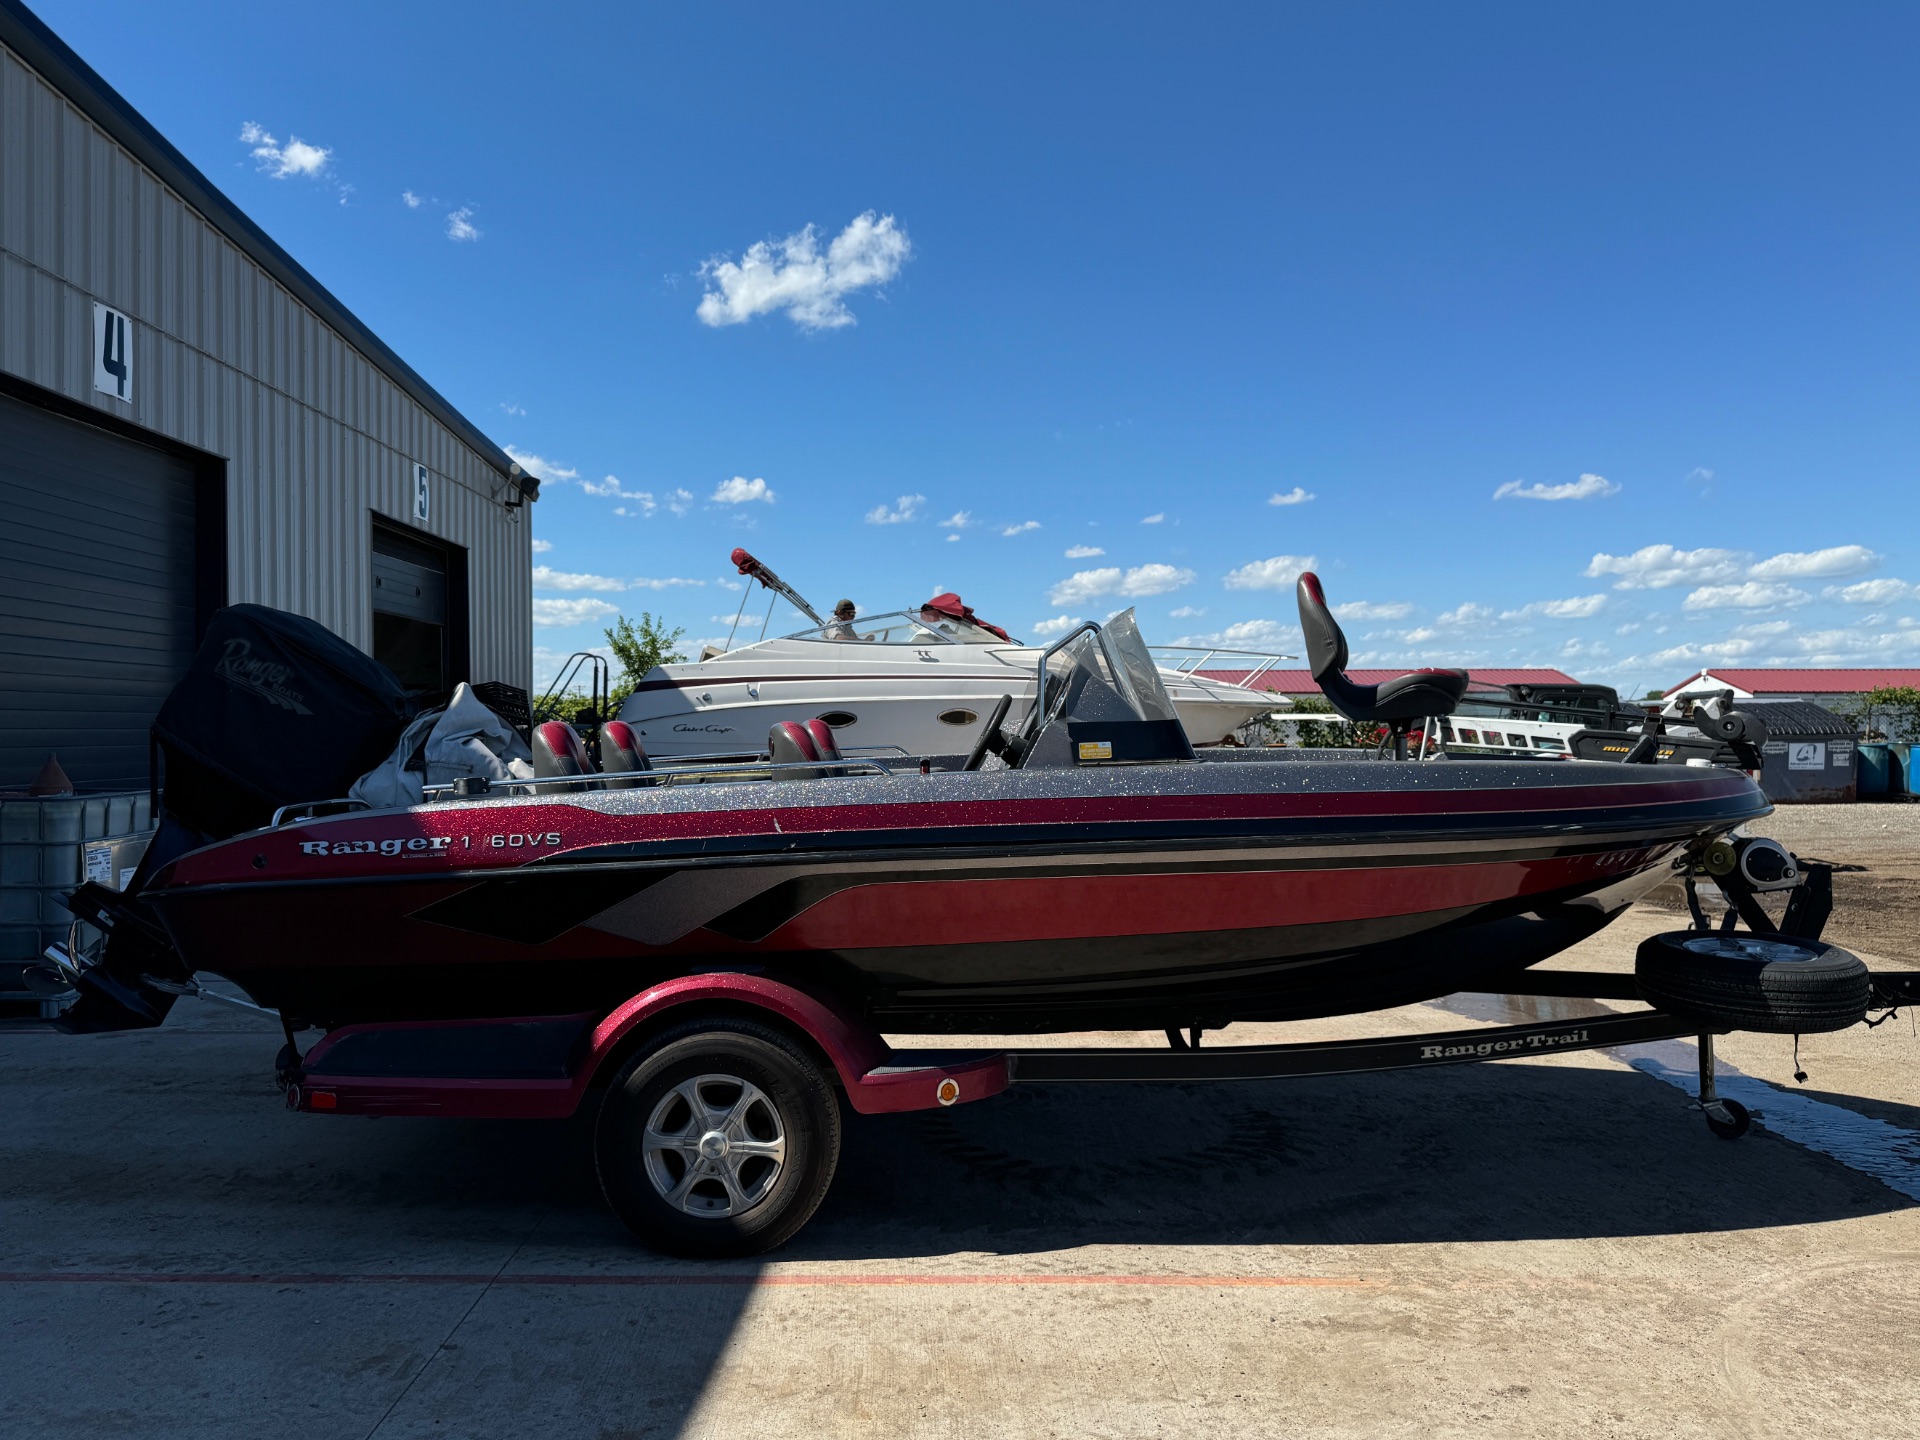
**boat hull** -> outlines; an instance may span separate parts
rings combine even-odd
[[[148,895],[191,966],[231,977],[262,1002],[323,1023],[579,1011],[612,1005],[661,978],[700,969],[751,967],[833,993],[887,1030],[959,1033],[1150,1027],[1347,1013],[1428,998],[1543,959],[1594,933],[1665,875],[1685,846],[1767,811],[1752,782],[1734,772],[1601,765],[1245,763],[1037,773],[862,777],[444,805],[312,822],[244,836],[181,859]]]

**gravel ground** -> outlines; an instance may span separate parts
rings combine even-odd
[[[1845,867],[1835,874],[1835,912],[1825,934],[1833,942],[1900,960],[1920,962],[1920,804],[1884,803],[1784,806],[1748,829],[1778,840],[1797,855]],[[1649,901],[1668,909],[1685,911],[1683,891],[1676,885],[1662,887]]]

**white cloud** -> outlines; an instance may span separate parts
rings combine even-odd
[[[285,146],[281,146],[274,137],[255,122],[250,121],[243,124],[239,138],[242,143],[249,145],[258,169],[276,179],[296,177],[318,178],[325,174],[333,152],[329,148],[310,145],[295,137],[290,138]]]
[[[866,523],[879,525],[907,523],[916,519],[927,498],[922,494],[900,496],[895,507],[891,509],[883,503],[865,514]]]
[[[707,583],[703,580],[677,577],[653,578],[640,577],[630,581],[632,588],[656,591],[685,587],[702,587]]]
[[[958,532],[948,534],[945,538],[947,542],[956,542],[960,541],[962,537]]]
[[[1163,523],[1166,517],[1164,512],[1157,512],[1142,518],[1140,523],[1144,525],[1155,525]]]
[[[527,413],[525,407],[509,402],[501,402],[499,407],[503,413],[516,417],[525,417]]]
[[[1267,619],[1257,619],[1235,623],[1218,632],[1180,636],[1172,644],[1272,652],[1278,650],[1297,648],[1300,638],[1297,627]]]
[[[1310,502],[1317,498],[1316,494],[1297,485],[1287,492],[1273,494],[1267,503],[1272,506],[1292,506]]]
[[[587,573],[556,571],[545,565],[533,567],[532,583],[535,588],[568,591],[618,592],[627,588],[626,582],[614,578]]]
[[[1410,614],[1413,608],[1409,602],[1379,602],[1353,601],[1332,607],[1337,617],[1360,622],[1403,619]]]
[[[541,539],[533,539],[531,543],[532,552],[536,554],[550,553],[553,547],[551,542]]]
[[[693,493],[683,488],[677,488],[667,494],[663,502],[671,513],[677,516],[685,516],[693,506],[694,498]],[[771,496],[769,491],[769,501]]]
[[[1206,613],[1205,607],[1197,607],[1189,605],[1184,605],[1169,611],[1170,618],[1178,619],[1199,617]]]
[[[703,264],[699,273],[713,287],[705,291],[697,309],[698,318],[710,327],[744,323],[758,315],[785,311],[802,330],[834,329],[856,323],[843,298],[860,289],[883,285],[895,277],[912,252],[908,237],[891,216],[868,211],[851,222],[821,253],[812,224],[778,242],[758,241],[737,262],[716,256]]]
[[[1812,598],[1806,592],[1788,585],[1755,581],[1741,583],[1704,586],[1689,592],[1683,603],[1683,609],[1692,612],[1719,609],[1738,609],[1757,610],[1790,607],[1805,603]]]
[[[1669,544],[1647,545],[1629,555],[1596,554],[1584,573],[1590,578],[1617,576],[1614,589],[1656,589],[1726,580],[1738,576],[1751,556],[1739,551],[1710,548],[1682,551]]]
[[[1303,572],[1314,569],[1318,559],[1313,556],[1282,555],[1244,565],[1228,573],[1222,581],[1229,589],[1284,589],[1292,586]]]
[[[1849,604],[1886,604],[1913,597],[1920,592],[1920,588],[1895,578],[1883,578],[1875,580],[1865,581],[1842,587],[1829,586],[1822,592],[1827,598],[1837,599]]]
[[[1081,544],[1077,544],[1068,548],[1063,552],[1066,559],[1079,559],[1094,558],[1104,556],[1106,552],[1102,547]]]
[[[508,443],[504,448],[505,452],[526,471],[544,482],[562,483],[579,479],[579,471],[530,452],[525,452]]]
[[[618,607],[605,601],[596,599],[561,599],[537,598],[532,601],[534,625],[541,627],[571,626],[603,620],[618,614]]]
[[[960,530],[970,527],[974,522],[970,511],[962,510],[956,512],[951,516],[938,522],[939,527]]]
[[[1587,596],[1532,602],[1516,610],[1503,612],[1500,618],[1510,620],[1540,616],[1553,619],[1586,619],[1598,614],[1608,602],[1605,593]]]
[[[410,209],[419,209],[425,202],[425,198],[408,189],[402,192],[401,199],[404,205]]]
[[[1061,634],[1084,622],[1081,617],[1060,615],[1053,618],[1036,622],[1030,629],[1035,636],[1044,638]]]
[[[720,483],[710,497],[712,503],[735,504],[755,502],[774,503],[775,493],[762,478],[748,479],[736,476]]]
[[[658,506],[652,492],[625,489],[616,476],[609,474],[600,482],[581,481],[581,488],[590,495],[611,497],[636,502],[642,515],[651,515]],[[615,513],[624,515],[630,513],[625,506],[617,507]]]
[[[1124,578],[1124,573],[1120,567],[1104,567],[1079,572],[1056,584],[1049,593],[1050,603],[1057,605],[1077,604],[1099,596],[1116,593]]]
[[[1842,577],[1874,569],[1883,557],[1863,546],[1855,544],[1827,548],[1811,552],[1785,552],[1756,563],[1748,571],[1749,577],[1760,580],[1787,580]]]
[[[477,241],[483,233],[472,223],[473,211],[472,207],[462,207],[447,214],[446,235],[448,239],[457,242],[466,242]]]
[[[1058,606],[1076,605],[1101,596],[1115,595],[1132,598],[1146,597],[1170,592],[1192,582],[1195,572],[1165,564],[1151,563],[1125,570],[1118,567],[1105,567],[1078,572],[1053,586],[1049,593],[1049,603]]]
[[[1000,532],[1003,537],[1010,537],[1036,530],[1042,528],[1040,522],[1029,520],[1003,527]]]
[[[1581,475],[1578,481],[1552,485],[1537,482],[1529,486],[1518,480],[1501,484],[1492,495],[1495,500],[1514,498],[1549,501],[1585,500],[1609,497],[1618,493],[1621,487],[1597,474],[1586,473]]]

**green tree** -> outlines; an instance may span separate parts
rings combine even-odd
[[[1920,688],[1909,686],[1886,686],[1873,689],[1851,702],[1838,702],[1830,708],[1857,727],[1865,738],[1906,742],[1920,741]]]
[[[1310,748],[1345,748],[1370,747],[1378,743],[1381,726],[1351,722],[1336,715],[1330,702],[1322,696],[1295,697],[1288,715],[1326,715],[1333,718],[1323,721],[1309,721],[1295,725],[1260,721],[1255,723],[1263,733],[1270,733],[1284,743]]]
[[[687,658],[677,647],[685,632],[682,628],[667,629],[664,618],[657,620],[648,612],[643,611],[637,622],[622,614],[604,634],[621,672],[613,680],[613,698],[616,706],[637,686],[647,673],[658,665],[682,663]]]

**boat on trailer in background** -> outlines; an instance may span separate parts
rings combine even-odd
[[[918,608],[846,619],[823,619],[805,598],[742,548],[731,556],[739,571],[813,620],[808,629],[731,648],[711,648],[699,661],[659,666],[645,675],[618,711],[656,759],[757,750],[772,724],[819,719],[835,731],[839,746],[850,753],[936,756],[968,753],[999,696],[1012,694],[1015,718],[1024,718],[1034,697],[1042,648],[1020,644],[999,628],[981,620],[953,594],[937,596]],[[1179,720],[1195,746],[1228,743],[1250,722],[1285,705],[1256,688],[1260,676],[1288,657],[1240,651],[1154,646],[1153,654]],[[1194,673],[1210,663],[1248,672],[1233,685]]]
[[[315,776],[384,753],[401,722],[358,656],[325,670],[309,626],[277,683],[301,689],[301,714],[221,674],[218,658],[266,621],[237,606],[160,716],[169,818],[128,894],[84,885],[70,903],[104,932],[104,943],[53,948],[42,982],[78,992],[63,1024],[77,1032],[154,1025],[208,973],[227,977],[287,1030],[278,1067],[291,1108],[307,1113],[554,1118],[592,1111],[600,1176],[611,1205],[646,1242],[681,1254],[744,1254],[780,1243],[807,1221],[833,1176],[845,1102],[859,1114],[932,1108],[985,1099],[1018,1082],[1238,1079],[1453,1064],[1699,1033],[1704,1041],[1702,1109],[1722,1134],[1745,1129],[1745,1112],[1711,1091],[1713,1031],[1842,1029],[1904,984],[1821,942],[1823,873],[1736,829],[1770,808],[1746,774],[1719,766],[1387,760],[1192,745],[1130,612],[1062,637],[1039,658],[1035,701],[1011,728],[1012,694],[1003,692],[955,766],[847,757],[827,723],[776,722],[763,757],[708,764],[654,764],[625,721],[602,726],[597,767],[570,726],[532,727],[533,778],[430,785],[420,805],[371,810]],[[1201,1034],[1242,1021],[1341,1015],[1398,1006],[1463,989],[1651,1001],[1611,1017],[1354,1042],[1203,1047]],[[1534,970],[1673,876],[1714,882],[1748,925],[1648,940],[1635,978]],[[1343,715],[1388,726],[1401,756],[1412,728],[1446,716],[1466,686],[1460,671],[1425,671],[1372,687],[1346,679],[1344,641],[1310,575],[1299,598],[1316,677]],[[1090,1029],[1167,1031],[1167,1049],[1008,1047],[921,1055],[891,1050],[886,1033],[1033,1034]],[[305,799],[288,795],[274,761],[297,756]],[[1777,925],[1752,897],[1796,891]]]

